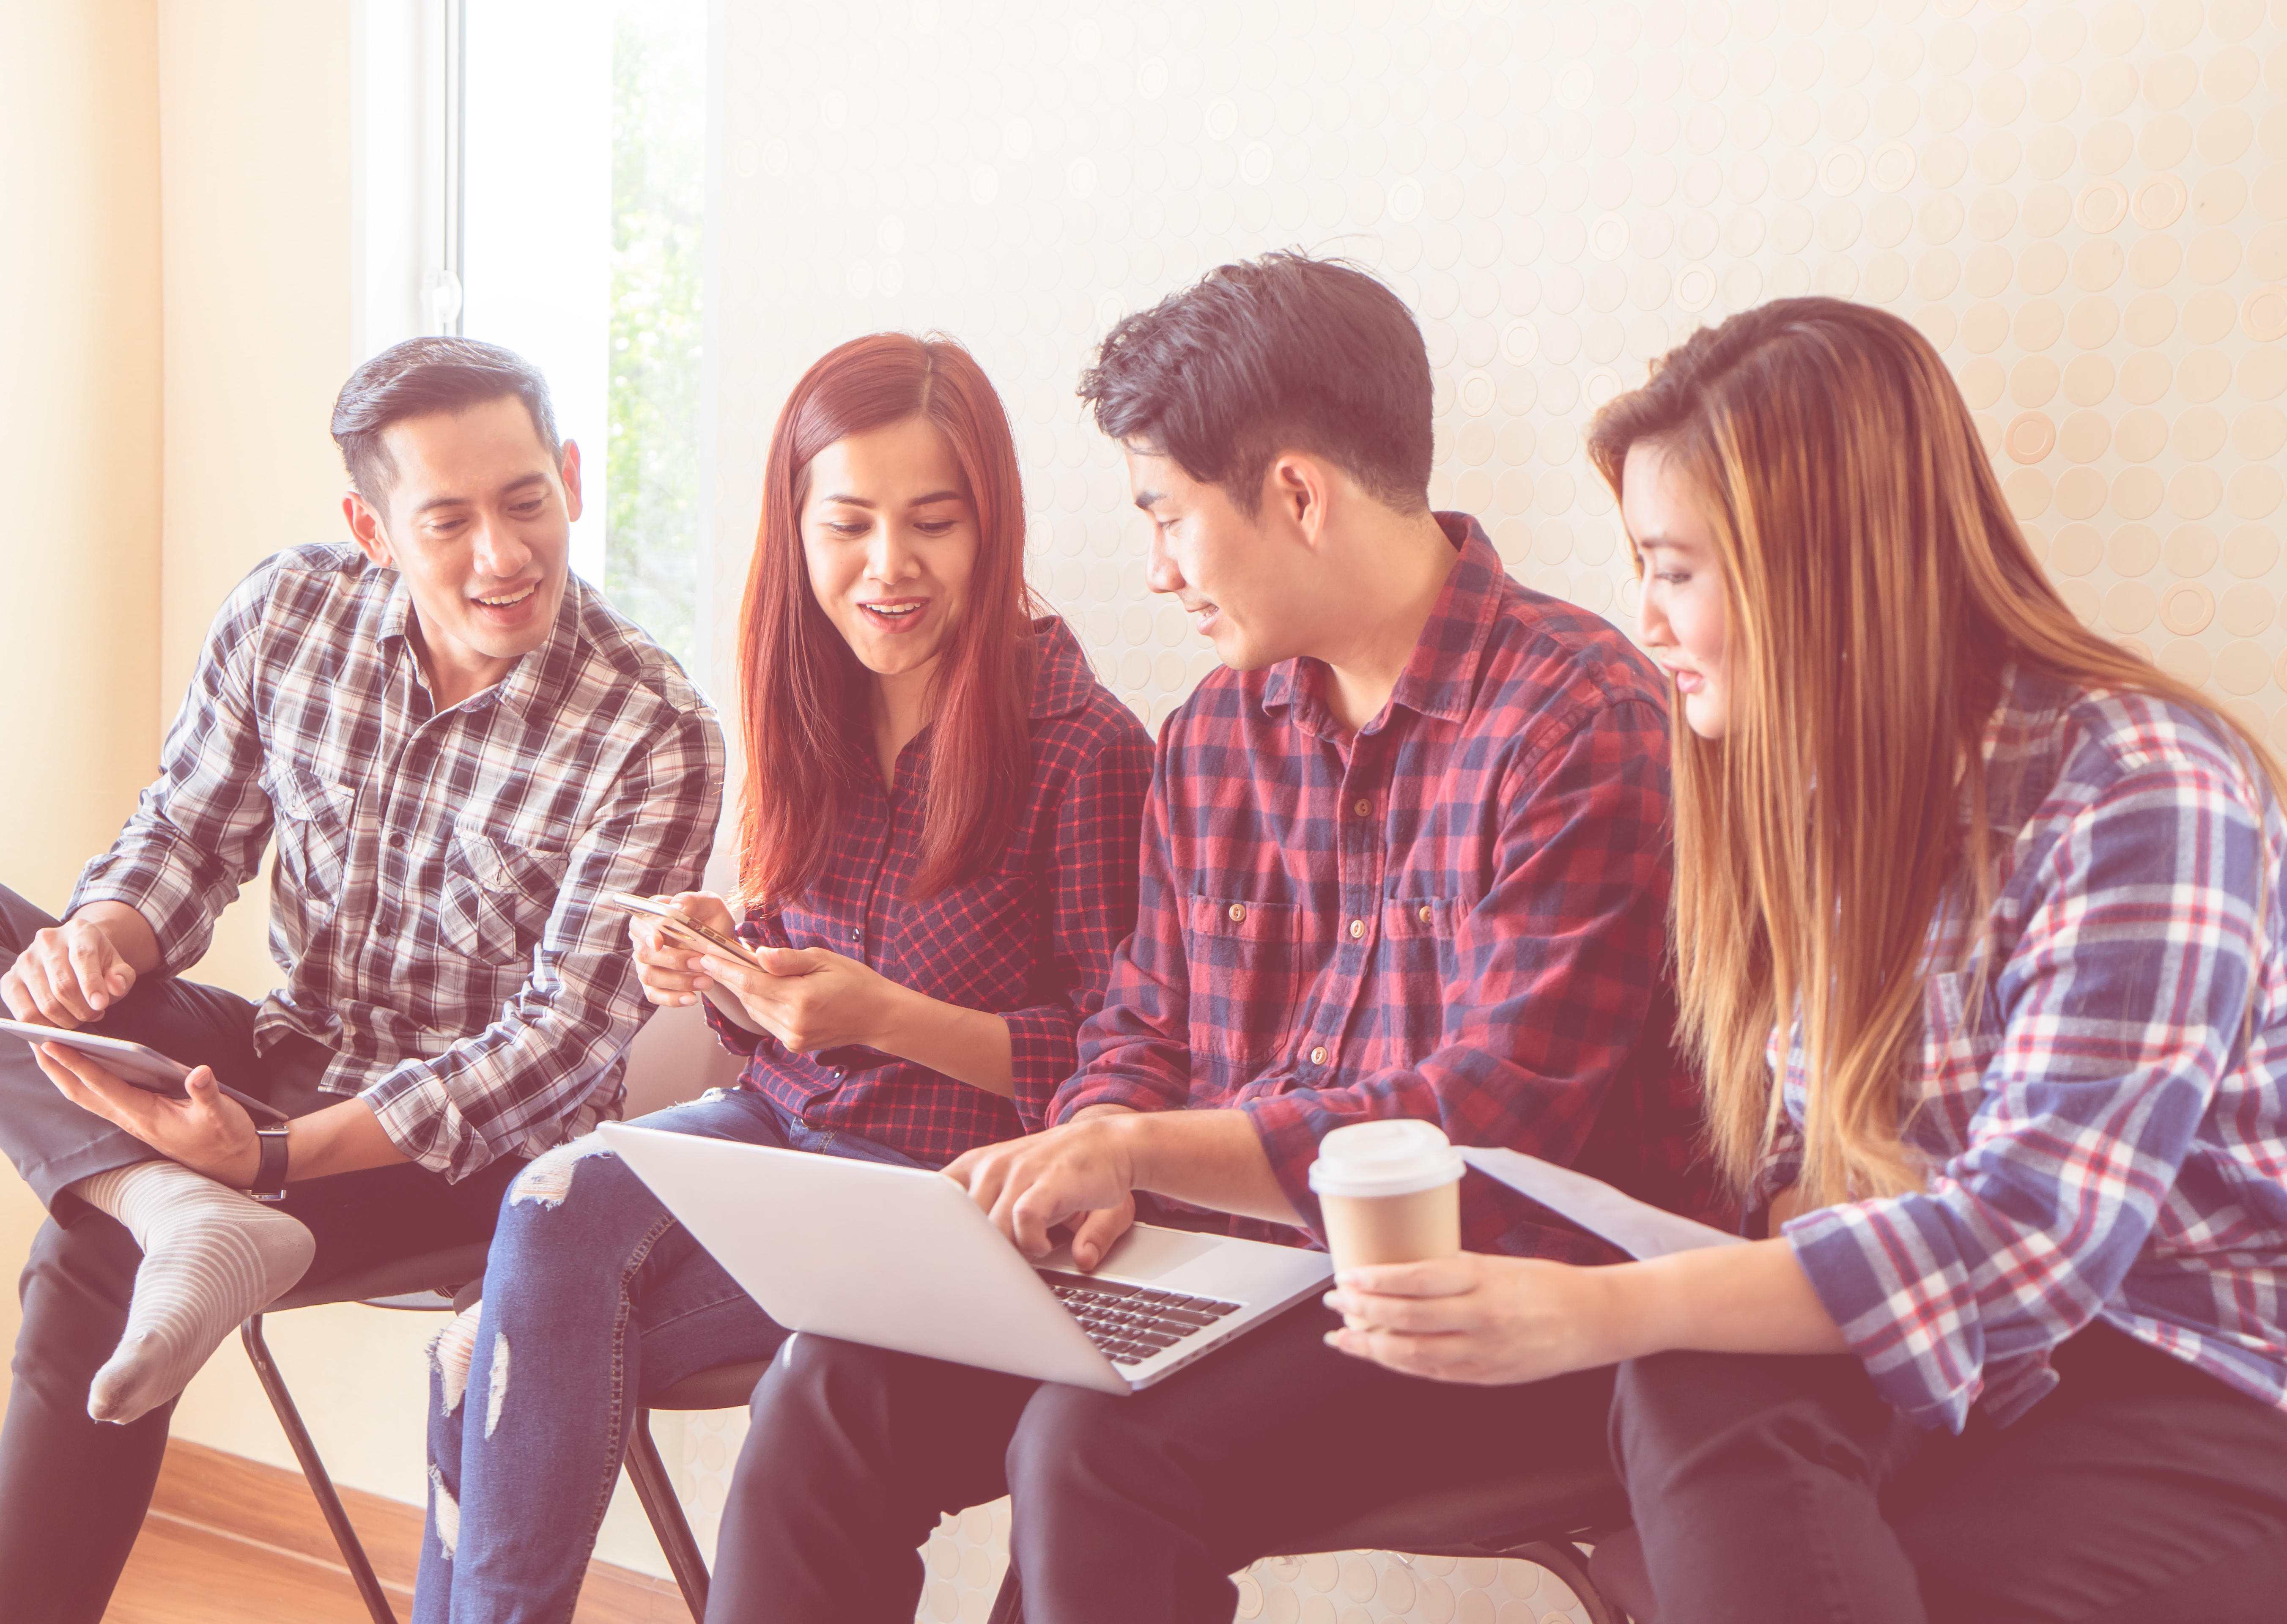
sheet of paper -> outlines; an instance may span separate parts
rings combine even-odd
[[[1507,1148],[1464,1147],[1467,1162],[1641,1259],[1702,1248],[1741,1243],[1743,1238],[1642,1202],[1591,1176]]]

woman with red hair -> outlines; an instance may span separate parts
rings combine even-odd
[[[1040,1126],[1051,1095],[1074,1067],[1076,1027],[1102,1003],[1113,950],[1132,927],[1150,742],[1140,723],[1096,680],[1069,630],[1036,608],[1024,579],[1021,486],[1004,409],[975,360],[952,342],[881,333],[840,345],[796,384],[776,425],[740,631],[746,777],[740,828],[740,938],[756,949],[761,970],[669,946],[648,923],[636,927],[637,974],[655,1004],[696,1005],[746,1065],[738,1086],[643,1118],[645,1127],[927,1168]],[[768,1357],[786,1337],[631,1173],[590,1138],[540,1157],[509,1191],[488,1261],[484,1301],[438,1340],[430,1432],[431,1496],[415,1607],[419,1620],[566,1619],[617,1475],[631,1418],[645,1397],[706,1367]],[[671,899],[703,924],[735,928],[724,898],[695,891]]]

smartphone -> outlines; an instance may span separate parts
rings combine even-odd
[[[0,1018],[0,1032],[36,1044],[55,1043],[85,1055],[123,1080],[145,1090],[178,1099],[187,1097],[186,1081],[192,1068],[146,1045],[79,1030],[55,1028]],[[276,1123],[289,1121],[287,1115],[266,1103],[223,1084],[219,1091],[237,1103],[258,1121]]]
[[[674,907],[636,893],[620,891],[603,894],[604,905],[635,915],[661,921],[669,932],[682,937],[693,951],[716,951],[757,970],[763,968],[752,949],[732,936],[702,924]]]

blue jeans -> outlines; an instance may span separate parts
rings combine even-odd
[[[508,1191],[492,1243],[464,1390],[452,1390],[444,1358],[433,1359],[429,1443],[431,1493],[414,1606],[415,1622],[569,1620],[594,1540],[618,1477],[632,1415],[646,1397],[707,1367],[771,1357],[788,1335],[756,1304],[620,1160],[585,1139],[539,1157]],[[913,1160],[876,1142],[807,1127],[753,1090],[720,1090],[641,1119],[643,1127],[911,1166]]]

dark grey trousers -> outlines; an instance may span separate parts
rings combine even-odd
[[[98,1624],[138,1532],[163,1458],[171,1403],[124,1427],[94,1422],[85,1414],[90,1382],[122,1335],[140,1252],[123,1225],[59,1192],[76,1179],[156,1155],[148,1146],[65,1099],[38,1068],[28,1045],[0,1034],[0,1146],[50,1209],[19,1285],[23,1310],[4,1425],[0,1427],[0,1615],[11,1624]],[[318,1246],[306,1281],[321,1281],[385,1262],[489,1237],[506,1184],[524,1162],[506,1157],[457,1184],[412,1164],[336,1176],[296,1188],[282,1207],[311,1228]],[[256,1005],[226,990],[160,977],[141,981],[93,1030],[145,1043],[187,1064],[212,1066],[220,1081],[297,1116],[338,1101],[317,1089],[331,1057],[321,1046],[295,1036],[257,1057],[251,1042]],[[0,972],[35,932],[56,921],[0,886]]]
[[[1652,1584],[1655,1624],[2275,1624],[2287,1614],[2287,1414],[2100,1323],[2055,1350],[2061,1385],[2008,1428],[1995,1430],[1978,1414],[1962,1436],[1920,1431],[1881,1401],[1856,1359],[1668,1353],[1622,1366],[1614,1407],[1612,1438]]]

